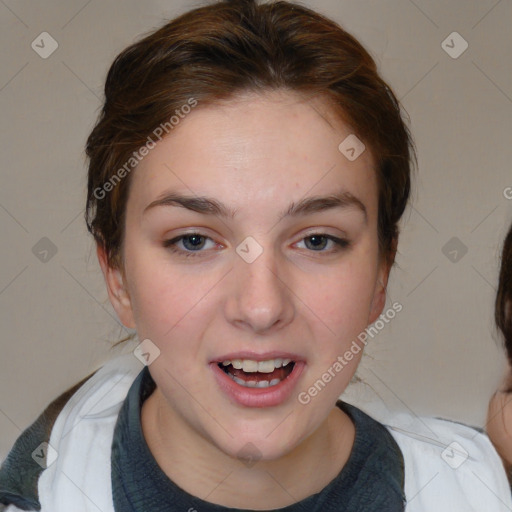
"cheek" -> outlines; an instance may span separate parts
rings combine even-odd
[[[209,292],[214,289],[219,277],[211,275],[200,275],[187,272],[153,256],[149,258],[140,255],[132,258],[131,300],[134,317],[139,338],[151,338],[157,345],[164,344],[166,339],[175,336],[177,332],[187,330],[197,324],[197,317],[205,314],[206,310],[212,305],[209,299]]]
[[[302,287],[304,295],[310,299],[305,301],[321,322],[329,327],[332,332],[343,336],[357,334],[367,326],[375,287],[376,272],[371,265],[362,265],[355,260],[333,269],[333,271],[318,277],[313,281],[306,279]]]

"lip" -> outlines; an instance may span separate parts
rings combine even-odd
[[[269,353],[257,355],[244,352],[228,355],[218,361],[214,361],[209,364],[218,385],[222,392],[232,401],[240,405],[247,407],[260,408],[277,406],[282,404],[288,400],[297,386],[300,376],[306,364],[305,362],[298,359],[293,359],[293,354],[285,354],[281,352]],[[277,358],[279,357],[292,359],[295,363],[292,372],[283,380],[278,384],[274,386],[266,388],[250,388],[242,386],[231,379],[217,364],[228,359],[250,359],[258,361]]]
[[[248,351],[240,351],[227,354],[216,359],[210,362],[213,363],[221,363],[226,360],[243,359],[258,361],[263,361],[280,358],[283,359],[290,359],[296,363],[300,362],[304,362],[304,359],[296,354],[286,352],[278,351],[273,351],[260,354]]]

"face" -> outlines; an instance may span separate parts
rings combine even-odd
[[[256,446],[263,459],[276,459],[301,445],[326,419],[356,370],[362,352],[355,355],[307,404],[298,399],[325,374],[365,328],[378,317],[384,305],[387,270],[379,255],[377,224],[378,191],[371,153],[367,150],[351,162],[337,148],[351,132],[346,125],[327,117],[324,103],[304,101],[292,93],[273,93],[244,95],[225,104],[195,108],[167,138],[159,142],[133,172],[127,208],[123,253],[125,274],[107,267],[101,249],[99,255],[113,305],[124,325],[136,328],[140,340],[149,339],[161,352],[149,367],[175,430],[194,433],[224,453],[234,456],[249,442]]]

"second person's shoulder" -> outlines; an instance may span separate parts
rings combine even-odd
[[[508,511],[512,509],[512,501],[509,483],[501,460],[486,434],[476,428],[452,421],[437,418],[419,417],[410,414],[400,413],[386,418],[384,422],[402,451],[405,465],[405,489],[407,500],[407,512],[412,512],[430,510],[455,512]]]

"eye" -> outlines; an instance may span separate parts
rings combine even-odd
[[[169,249],[175,253],[181,253],[184,257],[198,256],[202,252],[206,252],[202,249],[213,249],[217,244],[210,238],[198,233],[189,233],[191,234],[182,235],[170,240],[165,241],[163,244],[164,247]],[[199,254],[193,254],[198,252]]]
[[[300,243],[304,242],[306,248],[315,252],[335,252],[343,249],[349,247],[350,243],[348,240],[338,238],[331,235],[324,234],[320,233],[316,233],[306,237],[302,239]],[[328,248],[331,250],[324,250]]]

